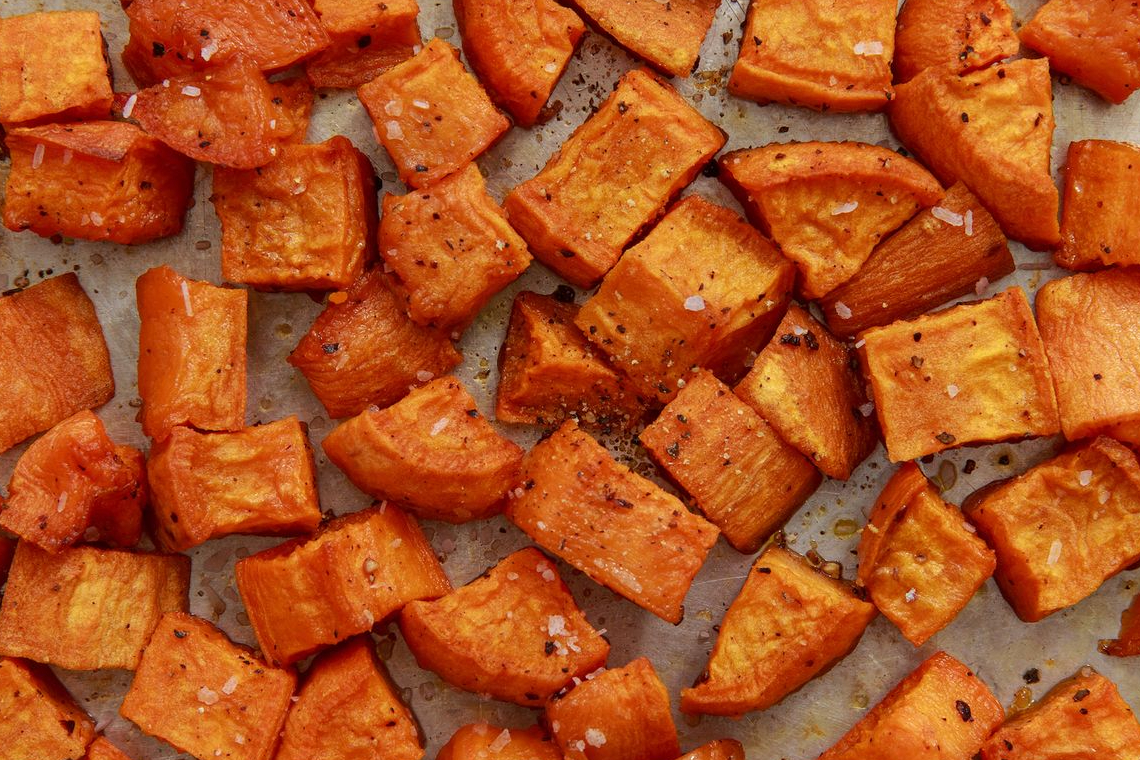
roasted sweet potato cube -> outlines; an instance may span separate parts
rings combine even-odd
[[[569,420],[554,433],[529,451],[523,463],[522,492],[515,491],[507,506],[508,517],[541,546],[577,568],[591,578],[668,622],[678,623],[683,615],[682,601],[719,532],[716,527],[689,511],[678,499],[614,460],[608,451]]]
[[[896,4],[893,0],[861,0],[836,4],[831,0],[754,0],[751,4],[741,39],[741,50],[728,84],[729,93],[762,103],[774,102],[836,112],[877,111],[887,105],[893,94],[890,66],[894,48]]]
[[[414,323],[407,317],[397,296],[393,293],[381,272],[372,269],[353,285],[343,298],[330,298],[329,304],[286,360],[303,373],[311,388],[332,418],[343,418],[357,414],[373,405],[382,408],[401,400],[411,386],[421,385],[436,376],[446,374],[463,359],[443,333]]]
[[[273,662],[289,664],[354,635],[369,631],[414,599],[435,599],[451,591],[450,583],[415,519],[393,506],[381,505],[329,521],[312,539],[296,539],[239,561],[234,568],[237,584],[262,652]]]
[[[79,411],[101,405],[113,397],[115,389],[106,342],[93,305],[74,273],[68,272],[12,294],[0,296],[0,365],[5,368],[4,381],[0,386],[0,453],[32,435],[47,429]]]
[[[962,180],[993,215],[1008,236],[1038,250],[1053,247],[1060,239],[1058,221],[1059,194],[1050,174],[1050,151],[1054,126],[1051,83],[1046,59],[1022,59],[959,76],[948,68],[936,67],[925,70],[907,83],[899,85],[889,109],[891,127],[902,142],[924,162],[946,187]]]
[[[552,565],[538,549],[526,548],[509,555],[479,578],[435,601],[411,601],[400,615],[400,631],[421,668],[434,671],[451,684],[468,691],[530,707],[541,707],[553,694],[604,665],[610,648],[608,642],[592,627]]]
[[[1131,449],[1109,438],[1100,437],[1074,446],[1016,478],[979,491],[968,499],[964,508],[971,522],[997,555],[996,582],[1020,619],[1033,623],[1090,595],[1107,579],[1140,560],[1140,464]]]
[[[1140,145],[1102,140],[1085,140],[1070,143],[1064,173],[1064,201],[1061,228],[1061,245],[1053,254],[1057,264],[1070,269],[1089,270],[1115,265],[1140,265]]]
[[[856,647],[865,629],[877,613],[874,606],[858,598],[850,587],[812,567],[803,557],[774,545],[757,558],[740,592],[726,611],[706,669],[694,687],[681,691],[681,708],[684,713],[739,716],[749,711],[767,709],[834,665]]]
[[[165,439],[176,425],[187,425],[210,431],[240,430],[244,425],[246,393],[246,359],[247,291],[214,286],[207,282],[190,280],[164,265],[144,272],[136,282],[137,305],[141,323],[139,336],[138,387],[142,402],[142,431],[157,441]]]
[[[0,713],[6,717],[0,724],[0,737],[6,756],[14,758],[48,758],[64,760],[80,760],[84,758],[87,747],[95,738],[94,722],[79,707],[51,671],[46,667],[14,658],[0,657]]]
[[[524,730],[501,728],[484,723],[476,723],[463,726],[449,739],[436,756],[436,760],[563,760],[563,756],[557,747],[540,727],[534,726]]]
[[[496,293],[522,274],[532,261],[525,242],[511,227],[502,209],[487,192],[482,175],[473,162],[429,187],[400,196],[385,194],[383,201],[383,216],[379,230],[379,248],[387,270],[392,271],[395,290],[404,299],[410,318],[418,324],[433,326],[450,333],[461,332]]]
[[[412,711],[405,705],[376,653],[369,637],[355,638],[319,656],[308,670],[296,702],[290,709],[275,760],[311,760],[317,757],[360,758],[381,756],[390,760],[419,760],[424,754],[422,741]]]
[[[669,401],[684,384],[684,376],[695,367],[707,368],[729,383],[743,375],[754,350],[772,335],[785,307],[794,276],[793,269],[760,234],[733,211],[711,203],[698,196],[690,196],[675,205],[642,241],[630,249],[604,280],[600,290],[583,305],[574,323],[625,373],[640,393],[658,405]]]
[[[1111,656],[1124,657],[1140,655],[1140,592],[1133,599],[1129,607],[1122,613],[1120,630],[1116,639],[1102,641],[1100,647],[1101,651]]]
[[[730,544],[743,553],[754,553],[816,489],[822,480],[818,470],[773,430],[767,422],[707,371],[690,376],[684,388],[638,437],[659,467],[692,496],[706,517],[719,528]]]
[[[133,760],[131,758],[102,736],[98,736],[89,746],[84,760]]]
[[[649,660],[643,657],[633,661],[624,667],[606,670],[579,684],[567,693],[554,699],[547,705],[545,719],[566,760],[668,760],[680,755],[677,733],[672,718],[668,693]]]
[[[858,551],[859,558],[858,581],[865,588],[877,608],[894,623],[911,643],[918,647],[952,621],[994,571],[996,561],[994,553],[973,531],[957,508],[945,502],[915,463],[907,461],[891,478],[878,498],[862,533]]]
[[[615,90],[600,108],[567,139],[538,175],[513,189],[504,203],[511,223],[528,243],[532,254],[562,277],[581,287],[592,287],[612,268],[635,235],[662,213],[667,203],[687,185],[725,142],[725,134],[684,101],[674,89],[645,70],[635,69],[622,76]]]
[[[314,0],[313,5],[330,40],[329,47],[309,60],[304,68],[316,87],[355,89],[413,55],[421,40],[417,19],[419,8],[416,0],[388,0],[382,3],[360,3],[353,0]]]
[[[1024,292],[1016,285],[985,301],[960,305],[937,313],[868,330],[861,334],[860,361],[871,383],[875,405],[890,461],[904,461],[958,446],[1056,434],[1060,427],[1052,379],[1039,332]]]
[[[501,511],[508,491],[516,485],[523,451],[514,443],[500,435],[478,412],[474,399],[457,378],[448,375],[411,391],[405,398],[384,410],[367,410],[338,426],[321,443],[329,460],[342,470],[357,487],[378,499],[392,499],[421,517],[459,523],[490,517]]]
[[[697,66],[701,46],[710,28],[719,5],[719,0],[680,0],[663,4],[653,0],[573,0],[574,5],[605,33],[636,55],[670,76],[687,77]]]
[[[710,742],[683,756],[677,760],[745,760],[744,748],[739,741],[732,739],[722,739]]]
[[[865,329],[916,316],[961,296],[983,292],[988,285],[1013,272],[1015,265],[1004,235],[996,222],[963,183],[959,182],[948,190],[938,205],[920,212],[895,233],[878,245],[855,275],[819,300],[830,330],[839,337],[850,338]]]
[[[1013,13],[1006,0],[906,0],[899,11],[895,35],[894,70],[897,82],[906,82],[927,68],[944,67],[959,73],[981,68],[1019,53],[1019,40],[1013,28]]]

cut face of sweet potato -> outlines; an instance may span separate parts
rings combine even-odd
[[[906,82],[927,68],[942,67],[960,73],[984,67],[1018,53],[1019,41],[1013,27],[1013,12],[1005,0],[907,0],[899,10],[895,38],[894,71],[898,82]]]
[[[1056,264],[1071,269],[1088,270],[1117,265],[1140,265],[1140,146],[1127,143],[1098,140],[1070,142],[1065,169],[1064,202],[1061,229],[1061,245],[1054,253]]]
[[[14,658],[0,656],[0,712],[7,718],[0,722],[0,737],[6,753],[13,757],[30,758],[62,758],[77,760],[85,756],[86,748],[95,738],[94,722],[82,711],[49,668]]]
[[[719,0],[679,0],[662,4],[654,0],[573,0],[573,4],[600,29],[634,54],[670,76],[687,77],[697,65],[701,45],[710,28],[719,5]]]
[[[382,3],[361,3],[350,0],[314,0],[313,5],[330,40],[329,47],[309,60],[304,67],[315,87],[355,89],[397,64],[411,57],[421,40],[417,19],[419,8],[416,0],[386,0]]]
[[[1101,642],[1100,650],[1109,656],[1124,657],[1140,655],[1140,592],[1133,599],[1131,605],[1122,613],[1120,630],[1116,639]]]
[[[743,747],[740,742],[732,739],[723,739],[710,742],[685,755],[677,760],[745,760],[745,755]]]
[[[506,729],[484,723],[476,723],[463,726],[453,735],[436,756],[436,760],[564,760],[561,752],[540,727],[534,726],[527,729]]]

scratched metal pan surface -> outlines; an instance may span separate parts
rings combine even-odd
[[[1008,706],[1029,668],[1040,670],[1035,696],[1087,663],[1113,678],[1134,708],[1140,708],[1140,667],[1098,654],[1098,639],[1114,636],[1138,576],[1133,570],[1110,580],[1092,597],[1035,625],[1020,623],[991,580],[950,626],[916,650],[882,617],[873,622],[857,649],[833,669],[771,709],[736,720],[675,716],[685,751],[722,736],[740,739],[752,760],[813,758],[846,731],[900,679],[931,653],[943,648],[970,665]],[[211,174],[202,166],[183,234],[139,248],[69,240],[57,245],[28,233],[0,232],[0,289],[10,289],[73,269],[94,301],[110,347],[118,391],[99,412],[115,439],[145,448],[146,442],[135,419],[139,405],[136,372],[138,319],[134,303],[134,280],[147,268],[166,262],[188,276],[220,282],[219,224],[209,201]],[[640,655],[651,657],[677,705],[679,689],[691,684],[704,667],[721,617],[742,584],[751,560],[721,542],[715,546],[686,599],[684,620],[675,627],[657,619],[561,564],[559,568],[594,626],[608,630],[612,665],[619,666]],[[855,140],[897,147],[882,115],[826,115],[780,106],[761,107],[726,95],[725,84],[738,44],[746,6],[737,0],[724,0],[702,49],[699,69],[691,78],[673,81],[685,98],[730,135],[726,150],[792,140]],[[369,503],[321,454],[319,443],[334,426],[299,375],[284,360],[322,306],[304,295],[250,293],[248,423],[264,422],[295,414],[307,422],[317,456],[323,510],[343,515]],[[600,34],[589,32],[551,99],[562,107],[550,122],[531,130],[515,129],[479,162],[497,198],[531,175],[606,96],[619,76],[637,63]],[[877,493],[893,471],[880,448],[846,483],[827,480],[786,526],[789,544],[801,553],[812,549],[842,564],[845,577],[853,577],[858,533]],[[533,724],[537,713],[456,690],[417,666],[394,628],[377,634],[380,652],[423,727],[430,759],[459,726],[479,719],[513,727]],[[278,543],[275,538],[231,537],[193,549],[192,612],[214,622],[240,643],[253,644],[253,636],[232,578],[234,560]],[[513,296],[522,288],[550,292],[559,280],[536,263],[521,279],[498,295],[460,341],[465,359],[458,372],[487,414],[492,411],[497,358]],[[950,451],[922,467],[947,487],[947,498],[956,503],[990,480],[1018,473],[1057,450],[1057,439]],[[1071,140],[1089,138],[1140,139],[1140,98],[1112,108],[1084,90],[1055,80],[1057,127],[1052,155],[1055,173]],[[503,518],[460,526],[426,522],[426,532],[455,585],[464,584],[528,540]],[[132,675],[124,670],[89,673],[59,671],[62,679],[111,739],[140,760],[169,760],[183,755],[144,735],[116,712]],[[312,143],[343,133],[370,156],[387,192],[403,193],[387,156],[374,139],[364,110],[352,92],[327,92],[318,100],[309,134]],[[42,9],[92,8],[100,12],[119,90],[134,89],[118,58],[127,40],[127,22],[117,0],[0,0],[4,16]],[[990,295],[1015,282],[1032,294],[1041,283],[1059,275],[1047,257],[1014,245],[1019,271],[988,289]],[[460,44],[449,1],[422,1],[420,24],[425,39],[435,36]],[[653,469],[629,439],[607,441],[617,456],[646,474]],[[687,191],[739,208],[715,179],[701,177]],[[534,443],[539,431],[519,426],[499,426],[524,447]],[[25,444],[0,456],[0,481],[5,483]],[[1024,22],[1040,4],[1039,0],[1012,0],[1017,19]],[[978,464],[969,475],[961,470],[967,457]]]

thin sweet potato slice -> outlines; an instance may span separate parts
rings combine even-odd
[[[906,82],[927,68],[944,67],[959,73],[981,68],[1019,53],[1019,41],[1013,27],[1013,13],[1006,0],[907,0],[899,10],[895,38],[894,71],[897,82]]]
[[[1056,264],[1071,269],[1088,270],[1117,265],[1125,266],[1140,265],[1140,146],[1128,143],[1099,140],[1085,140],[1070,143],[1064,173],[1064,201],[1061,228],[1061,243],[1054,253]]]
[[[55,758],[77,760],[84,757],[88,746],[95,738],[95,724],[73,699],[49,668],[14,658],[0,657],[0,713],[6,717],[0,724],[0,739],[6,755],[15,758]]]
[[[563,760],[562,753],[541,727],[535,726],[525,729],[513,729],[501,728],[484,723],[477,723],[464,726],[457,730],[437,754],[436,760]]]
[[[306,62],[305,71],[316,87],[356,89],[393,66],[411,57],[421,40],[417,19],[419,8],[416,0],[387,0],[381,3],[360,3],[353,0],[314,0],[313,6],[330,40],[330,46]]]
[[[1109,656],[1122,657],[1135,656],[1140,655],[1140,593],[1137,593],[1129,607],[1122,613],[1120,629],[1116,639],[1101,641],[1100,650]]]
[[[572,0],[574,5],[597,26],[621,45],[666,74],[686,78],[697,66],[701,46],[710,28],[719,5],[719,0],[672,0],[666,4],[654,0]]]

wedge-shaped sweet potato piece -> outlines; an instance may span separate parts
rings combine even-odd
[[[215,431],[240,430],[244,425],[246,393],[246,359],[247,291],[217,287],[207,282],[190,280],[164,265],[144,272],[136,282],[137,305],[141,323],[139,337],[138,385],[142,403],[142,431],[155,440],[164,440],[176,425],[189,425],[199,429]]]
[[[819,471],[797,451],[778,436],[766,421],[708,372],[701,372],[689,377],[687,384],[638,437],[660,468],[691,495],[706,517],[717,526],[734,549],[752,554],[816,489],[822,480]]]
[[[567,693],[554,699],[547,705],[545,719],[566,760],[667,760],[679,756],[677,732],[672,719],[668,694],[650,661],[640,657],[621,668],[606,670],[577,685]]]
[[[316,87],[355,89],[413,55],[421,40],[417,19],[419,8],[416,0],[389,0],[385,2],[364,4],[350,0],[314,0],[313,5],[330,40],[329,47],[309,60],[304,68]]]
[[[745,760],[744,748],[739,741],[732,739],[722,739],[710,742],[683,756],[677,760]]]
[[[0,712],[5,718],[0,724],[0,740],[3,744],[5,755],[14,758],[48,758],[64,760],[80,760],[85,757],[87,747],[95,738],[94,722],[82,711],[49,668],[14,658],[0,657]]]
[[[927,69],[899,87],[889,109],[890,125],[901,141],[923,161],[946,187],[962,180],[996,219],[1006,234],[1034,249],[1050,248],[1060,241],[1058,222],[1059,195],[1050,173],[1050,151],[1054,126],[1051,83],[1046,59],[1022,59],[959,76],[949,69],[938,67]]]
[[[133,760],[131,758],[102,736],[98,736],[89,746],[84,760]]]
[[[1006,0],[906,0],[899,11],[895,35],[894,70],[897,82],[906,82],[927,68],[942,67],[960,73],[984,67],[1019,53],[1019,41],[1013,27],[1013,13]]]
[[[500,435],[479,413],[474,400],[458,378],[449,375],[412,390],[405,398],[384,410],[366,411],[335,428],[321,443],[327,456],[357,487],[375,498],[395,500],[421,517],[459,523],[490,517],[500,512],[509,490],[516,485],[523,452],[517,445]]]
[[[0,453],[36,433],[50,428],[78,411],[99,406],[113,398],[115,389],[106,342],[93,305],[74,273],[69,272],[9,295],[0,296],[0,365],[5,368],[4,381],[0,386]]]
[[[874,606],[858,598],[850,587],[810,566],[805,558],[774,545],[757,558],[740,592],[725,614],[707,668],[694,686],[681,692],[681,708],[684,713],[738,716],[750,711],[767,709],[825,671],[855,648],[865,629],[877,613]]]
[[[977,492],[963,505],[970,520],[997,555],[996,582],[1020,619],[1033,623],[1092,594],[1102,582],[1140,559],[1140,466],[1133,451],[1112,439],[1100,437],[1074,446],[1016,478]]]
[[[917,316],[954,298],[983,291],[988,285],[1013,272],[1015,265],[1005,237],[997,223],[962,182],[957,182],[937,205],[920,212],[895,233],[878,245],[855,275],[819,300],[832,333],[847,339],[867,328]]]
[[[271,661],[288,665],[330,645],[371,629],[415,599],[436,599],[452,590],[448,579],[414,518],[392,506],[382,505],[331,520],[311,539],[296,539],[239,561],[234,568],[237,584],[261,649]]]
[[[687,77],[696,67],[701,46],[710,28],[719,5],[719,0],[679,0],[662,4],[654,0],[573,0],[573,4],[605,33],[636,55],[670,76]]]
[[[115,444],[109,437],[101,420],[86,409],[61,422],[31,444],[17,461],[8,484],[8,497],[0,515],[0,526],[48,551],[57,551],[84,538],[98,540],[120,546],[132,546],[140,540],[142,528],[142,510],[148,497],[144,457],[140,451],[128,446]]]
[[[563,760],[562,753],[541,728],[535,725],[527,729],[506,729],[484,723],[467,724],[457,730],[436,756],[436,760]]]
[[[1120,630],[1116,639],[1102,641],[1100,648],[1102,652],[1111,656],[1124,657],[1140,655],[1140,592],[1133,599],[1129,607],[1122,613]]]
[[[859,0],[837,4],[831,0],[753,0],[743,30],[740,53],[728,83],[729,93],[762,103],[774,102],[836,112],[877,111],[887,105],[893,94],[890,66],[894,48],[896,3],[891,0]]]
[[[387,271],[391,270],[396,291],[403,297],[410,317],[415,323],[437,327],[447,332],[461,332],[494,295],[524,272],[532,260],[525,242],[510,226],[502,209],[487,192],[483,178],[476,164],[470,164],[429,187],[401,196],[386,194],[383,200],[383,216],[379,230],[379,247]]]
[[[1064,173],[1064,201],[1061,228],[1061,245],[1054,253],[1056,264],[1070,269],[1089,270],[1116,265],[1140,265],[1140,146],[1128,143],[1099,140],[1084,140],[1070,143]]]
[[[873,416],[864,413],[868,400],[864,381],[858,370],[858,361],[847,345],[837,340],[803,308],[793,304],[786,313],[773,338],[756,358],[752,369],[735,389],[735,394],[760,414],[782,438],[798,450],[830,477],[846,481],[852,472],[874,449],[878,442],[878,431]]]
[[[684,101],[674,89],[645,70],[635,69],[622,76],[615,90],[599,109],[568,138],[539,174],[515,188],[506,198],[505,207],[512,225],[519,231],[539,260],[577,286],[592,287],[617,262],[623,249],[643,227],[658,217],[670,200],[686,186],[725,142],[725,134]]]
[[[996,560],[994,553],[973,531],[957,508],[946,503],[914,462],[906,462],[891,478],[878,498],[863,530],[858,550],[859,559],[858,582],[865,587],[873,603],[915,646],[919,646],[952,621],[994,571]]]
[[[1016,285],[983,302],[965,304],[909,321],[899,321],[861,333],[860,359],[872,386],[875,407],[891,462],[905,461],[958,446],[1056,434],[1060,427],[1052,378],[1033,314],[1023,291]]]
[[[727,382],[733,382],[743,374],[754,350],[772,335],[785,307],[794,276],[793,269],[760,234],[733,211],[711,203],[698,196],[690,196],[675,205],[642,241],[630,249],[604,280],[600,290],[583,305],[574,323],[604,352],[644,396],[657,404],[668,402],[684,384],[684,376],[694,367],[708,368]]]
[[[400,617],[400,631],[421,668],[434,671],[451,684],[469,691],[526,706],[541,707],[551,696],[570,684],[573,678],[581,678],[604,666],[610,645],[593,629],[549,560],[535,548],[525,548],[508,556],[478,579],[436,601],[414,601],[405,606]]]
[[[446,374],[463,359],[443,333],[414,323],[407,317],[398,298],[390,288],[380,270],[372,270],[365,273],[347,292],[343,298],[330,298],[329,304],[286,360],[303,373],[311,388],[332,418],[343,418],[358,414],[370,406],[387,407],[406,395],[410,386],[421,385],[436,376]]]
[[[534,125],[586,29],[585,23],[573,11],[550,0],[452,0],[465,54],[471,66],[495,102],[512,116],[518,126],[527,127]]]

